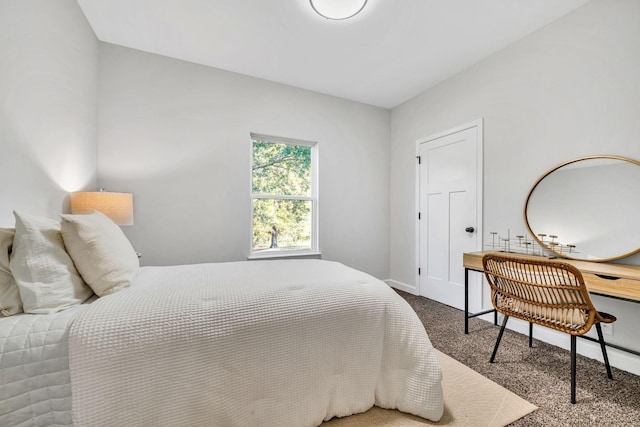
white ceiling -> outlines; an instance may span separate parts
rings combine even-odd
[[[326,20],[315,13],[307,0],[77,0],[98,38],[102,41],[210,66],[382,107],[392,108],[584,4],[590,0],[369,0],[364,10],[354,18],[343,21]]]

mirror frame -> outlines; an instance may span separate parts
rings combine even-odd
[[[564,252],[558,252],[552,249],[541,241],[540,241],[535,233],[531,228],[527,215],[527,211],[530,199],[537,186],[548,176],[557,170],[567,165],[586,160],[597,159],[608,159],[624,161],[640,166],[640,162],[623,156],[607,155],[594,155],[592,156],[586,156],[567,161],[557,165],[545,173],[537,180],[528,193],[524,207],[524,219],[527,230],[536,242],[539,245],[548,252],[563,258],[580,261],[593,262],[606,262],[621,259],[635,254],[640,252],[640,247],[628,253],[610,258],[598,258],[588,259],[568,256],[568,254]]]

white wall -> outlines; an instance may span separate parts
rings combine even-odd
[[[384,279],[388,277],[389,251],[389,145],[390,111],[237,74],[108,44],[100,44],[99,108],[99,185],[109,190],[134,192],[135,225],[123,229],[138,251],[143,252],[142,263],[148,265],[243,260],[247,257],[251,240],[250,164],[251,132],[314,141],[319,143],[320,248],[324,259],[336,260]]]
[[[14,219],[12,213],[13,209],[54,217],[64,211],[68,192],[95,186],[97,178],[97,87],[98,42],[75,0],[7,0],[0,2],[0,179],[0,226],[14,226]]]
[[[505,234],[509,227],[512,235],[526,233],[522,212],[528,190],[544,172],[566,160],[592,154],[615,154],[640,160],[640,9],[640,2],[633,0],[595,0],[434,88],[393,109],[391,118],[390,275],[393,280],[413,286],[415,271],[415,149],[417,140],[479,118],[484,118],[484,238],[488,242],[488,232],[495,231]],[[640,322],[640,305],[596,297],[599,308],[618,316],[611,341],[640,350],[640,340],[633,327]],[[614,354],[612,361],[640,373],[640,359],[626,360],[626,356]],[[624,262],[640,264],[639,258],[635,256]],[[581,343],[578,350],[584,349],[591,343]]]

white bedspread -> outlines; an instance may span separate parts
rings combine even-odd
[[[316,260],[288,260],[284,261],[260,261],[143,268],[131,288],[100,299],[77,315],[70,329],[69,347],[74,423],[81,426],[315,426],[328,419],[366,411],[373,405],[397,409],[437,421],[443,413],[440,366],[422,324],[407,303],[383,282],[338,263]]]
[[[63,311],[47,315],[22,314],[0,318],[0,426],[72,426],[71,399],[71,386],[69,377],[68,348],[67,342],[69,325],[77,314],[89,305],[83,304]]]

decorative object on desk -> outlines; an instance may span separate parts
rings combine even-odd
[[[133,207],[133,197],[131,193],[109,192],[102,190],[95,192],[79,192],[71,193],[70,198],[71,214],[84,214],[93,212],[95,210],[100,211],[116,223],[121,226],[134,224]]]
[[[556,166],[539,178],[528,194],[524,208],[525,223],[530,233],[538,244],[543,246],[549,251],[566,258],[589,261],[610,261],[626,257],[640,251],[640,228],[636,227],[637,212],[640,208],[640,193],[637,189],[637,184],[640,180],[640,162],[625,157],[606,155],[599,155],[580,158],[565,162]],[[551,241],[558,244],[550,245],[539,236],[548,234]],[[551,238],[550,230],[555,238]]]
[[[571,338],[571,403],[576,403],[576,337],[585,335],[595,324],[608,378],[612,380],[612,375],[602,331],[601,323],[614,323],[617,317],[596,310],[591,300],[582,274],[578,268],[565,262],[547,260],[540,257],[528,257],[491,253],[483,256],[483,269],[491,290],[491,300],[496,310],[505,316],[490,360],[493,363],[508,320],[510,316],[529,322],[529,347],[533,347],[533,323],[569,334]]]
[[[541,247],[548,252],[554,254],[558,254],[564,257],[566,253],[567,254],[576,254],[580,253],[576,250],[576,245],[572,244],[564,244],[555,240],[559,238],[557,237],[559,236],[550,234],[550,235],[539,233],[538,236],[540,238],[538,242]],[[551,239],[545,242],[545,237],[549,237]],[[542,255],[542,251],[540,254]]]
[[[525,235],[518,235],[512,238],[510,233],[510,229],[507,229],[507,236],[501,236],[497,231],[490,232],[491,238],[491,244],[486,245],[487,249],[498,251],[513,253],[519,253],[536,255],[543,255],[546,248],[547,247],[541,246],[527,236]]]

